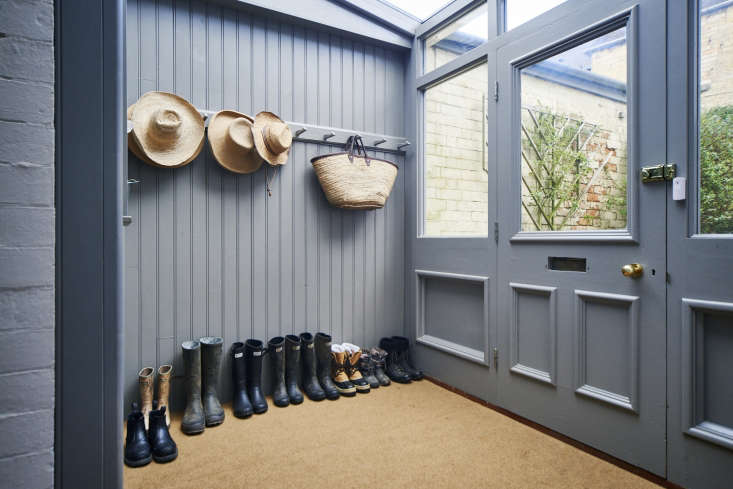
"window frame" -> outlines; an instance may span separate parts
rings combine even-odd
[[[485,235],[425,235],[426,202],[425,191],[426,187],[425,176],[425,94],[427,89],[480,65],[484,62],[490,71],[489,47],[499,34],[499,5],[504,0],[456,0],[434,15],[418,27],[415,34],[415,58],[417,62],[414,90],[417,100],[416,106],[417,112],[417,239],[454,239],[487,240],[489,233],[488,222]],[[425,41],[428,37],[478,7],[487,3],[488,19],[488,37],[487,41],[428,73],[424,73],[425,59]],[[488,160],[488,151],[484,157]],[[497,8],[490,8],[493,3]]]

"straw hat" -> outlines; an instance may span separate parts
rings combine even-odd
[[[139,159],[144,162],[154,166],[158,166],[151,160],[144,155],[141,150],[137,144],[133,135],[132,131],[127,133],[128,145],[128,149]],[[133,104],[128,107],[127,112],[127,117],[128,123],[131,123],[132,115],[134,111],[135,104]]]
[[[196,109],[184,99],[173,94],[162,92],[148,92],[128,109],[128,119],[132,121],[133,128],[130,134],[133,144],[129,144],[131,150],[145,162],[159,167],[179,167],[188,164],[200,153],[204,142],[204,120]]]
[[[229,110],[222,110],[213,115],[209,121],[208,130],[208,139],[214,156],[220,165],[233,172],[245,174],[252,173],[259,169],[263,162],[256,150],[252,130],[254,121],[251,117],[241,113]]]
[[[288,125],[283,122],[279,117],[269,112],[260,112],[255,117],[253,130],[254,140],[257,151],[262,158],[269,164],[273,166],[284,165],[287,161],[292,141],[292,134]]]

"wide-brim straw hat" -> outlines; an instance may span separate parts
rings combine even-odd
[[[133,144],[129,144],[131,150],[145,162],[157,166],[170,168],[184,166],[197,157],[203,147],[205,130],[203,117],[190,103],[174,94],[163,92],[148,92],[128,109],[128,118],[132,124],[131,139]]]
[[[133,135],[132,131],[129,131],[127,135],[128,143],[128,147],[131,152],[139,159],[144,162],[154,166],[158,166],[153,161],[146,157],[142,151],[137,144]],[[131,124],[132,113],[134,112],[135,103],[128,107],[127,112],[127,119],[129,124]]]
[[[258,153],[266,162],[272,166],[277,166],[284,165],[287,161],[292,141],[292,134],[288,125],[273,113],[267,112],[260,112],[255,117],[253,131],[255,145]]]
[[[209,119],[208,130],[208,139],[214,157],[221,166],[233,172],[244,174],[252,173],[259,169],[263,162],[255,147],[253,132],[254,119],[247,115],[232,110],[224,110],[216,113]]]

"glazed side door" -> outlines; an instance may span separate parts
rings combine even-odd
[[[506,409],[654,473],[665,475],[665,245],[666,183],[641,183],[640,167],[666,162],[665,0],[594,1],[568,2],[567,13],[558,21],[498,48],[496,63],[499,99],[496,103],[499,237],[498,244],[498,403]]]

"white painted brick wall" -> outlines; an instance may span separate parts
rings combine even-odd
[[[49,0],[0,0],[0,473],[0,486],[17,488],[47,488],[53,486],[54,390],[54,220],[54,101],[53,2]]]

